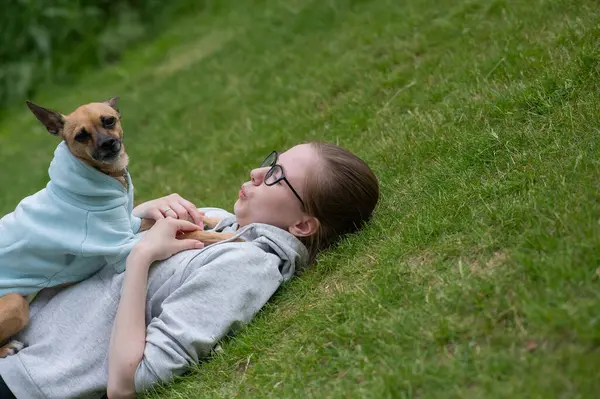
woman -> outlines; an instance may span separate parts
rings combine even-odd
[[[224,242],[205,247],[198,241],[176,239],[178,231],[191,231],[201,227],[183,219],[199,221],[201,217],[194,205],[174,194],[136,207],[134,215],[158,221],[138,242],[127,258],[126,271],[120,275],[108,266],[86,281],[62,290],[43,290],[32,304],[30,325],[16,338],[28,345],[17,354],[0,360],[0,394],[29,398],[102,397],[107,391],[109,398],[130,397],[160,381],[168,381],[206,357],[220,339],[251,319],[283,282],[289,280],[293,274],[312,262],[317,254],[344,234],[356,231],[371,215],[379,196],[378,181],[367,165],[352,153],[330,144],[312,143],[296,146],[282,154],[272,153],[260,167],[251,171],[250,181],[242,185],[233,215],[221,210],[205,209],[207,216],[223,218],[215,230],[236,233],[244,242]]]

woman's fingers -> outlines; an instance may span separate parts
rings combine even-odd
[[[145,252],[150,257],[152,261],[165,259],[178,252],[188,249],[198,249],[203,247],[203,243],[193,239],[186,239],[178,240],[177,236],[179,232],[191,232],[199,229],[199,226],[189,221],[169,217],[158,220],[153,226],[136,245],[137,248]]]
[[[163,219],[164,219],[165,216],[156,208],[151,208],[153,209],[149,209],[144,216],[144,218],[148,219],[152,219],[156,221]]]
[[[191,202],[183,198],[178,194],[174,193],[162,198],[157,199],[137,206],[135,210],[134,214],[139,214],[140,217],[156,220],[157,221],[166,217],[184,220],[190,220],[202,228],[203,228],[203,213],[198,211],[197,207]]]
[[[193,222],[202,227],[203,227],[203,213],[199,212],[196,206],[191,202],[185,199],[180,197],[179,200],[179,204],[185,208],[187,212],[191,217]]]
[[[204,243],[200,241],[192,239],[177,239],[173,244],[175,252],[180,252],[185,250],[194,249],[200,249],[204,247]],[[171,219],[171,223],[172,223],[176,231],[176,235],[180,232],[186,232],[198,230],[199,226],[191,222],[185,220],[177,219]]]
[[[194,231],[199,229],[201,228],[197,225],[193,223],[186,220],[177,219],[173,219],[173,224],[177,229],[177,231],[186,231],[184,232]]]
[[[168,212],[167,216],[174,217],[179,218],[177,219],[187,220],[188,212],[179,202],[173,201],[169,201],[168,206],[173,212]]]
[[[167,216],[184,220],[190,220],[198,225],[203,228],[203,214],[199,212],[196,206],[191,202],[183,198],[177,194],[174,194],[168,197],[168,209],[172,209],[172,213],[171,211],[164,212],[165,216]]]

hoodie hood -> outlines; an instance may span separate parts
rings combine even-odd
[[[127,204],[133,192],[133,186],[129,173],[124,173],[128,183],[128,190],[114,178],[105,174],[81,161],[71,154],[66,142],[62,141],[57,147],[48,171],[50,178],[47,188],[63,200],[76,207],[93,211],[110,209]]]
[[[231,232],[237,232],[236,237],[240,237],[248,242],[252,242],[261,246],[265,251],[274,253],[282,259],[282,263],[279,268],[284,280],[287,281],[292,278],[294,274],[308,266],[309,255],[306,247],[301,241],[289,232],[277,227],[266,224],[258,223],[251,224],[239,229],[235,216],[232,215],[221,220],[215,228],[215,231]]]

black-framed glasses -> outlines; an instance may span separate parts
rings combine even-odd
[[[261,168],[270,167],[269,171],[265,174],[264,179],[265,185],[270,186],[274,185],[280,181],[284,181],[301,203],[303,208],[305,207],[304,202],[285,176],[283,168],[281,165],[277,164],[278,158],[278,154],[275,150],[269,154],[261,164]]]

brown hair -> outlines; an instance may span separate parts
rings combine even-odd
[[[370,218],[379,198],[379,184],[375,175],[366,163],[353,153],[334,144],[318,142],[309,143],[319,156],[321,162],[308,179],[304,191],[305,211],[319,220],[320,224],[318,231],[314,234],[302,239],[310,253],[310,263],[314,262],[317,254],[337,241],[342,235],[354,232],[362,227]]]

